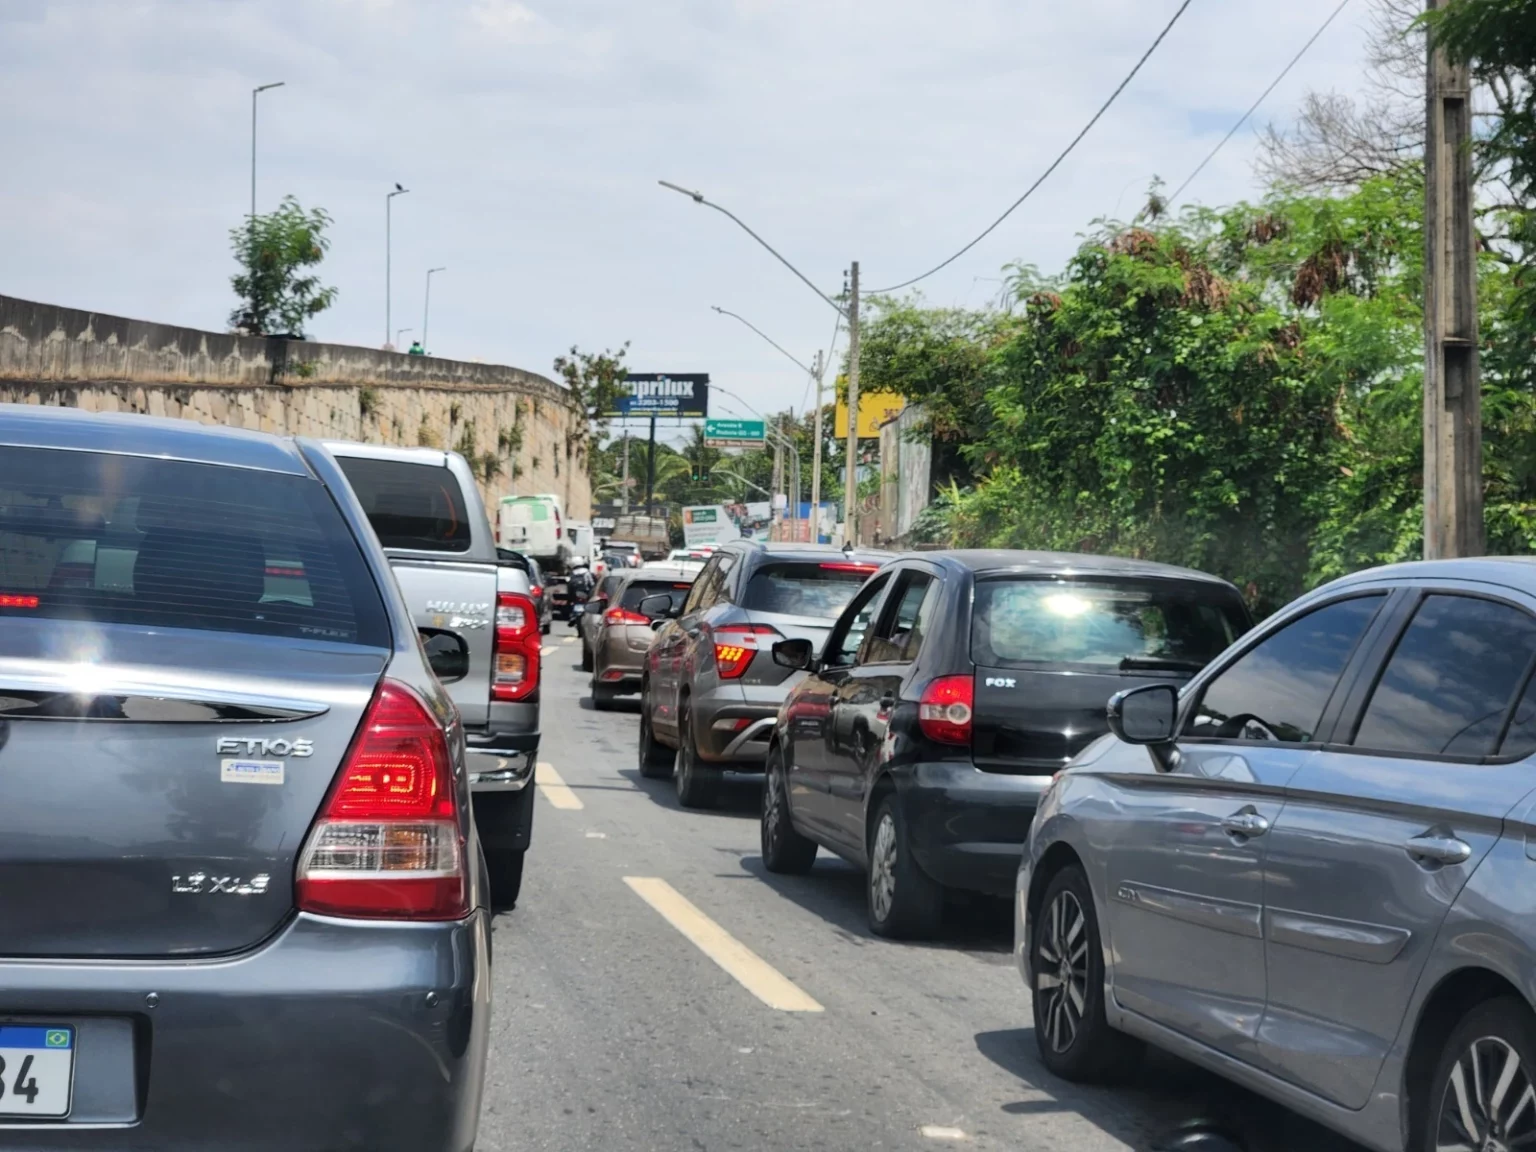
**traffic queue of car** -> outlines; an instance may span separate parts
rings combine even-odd
[[[1042,1062],[1067,1080],[1117,1080],[1149,1044],[1173,1052],[1379,1150],[1486,1152],[1536,1143],[1536,563],[1512,558],[1409,564],[1359,573],[1312,592],[1255,628],[1237,588],[1203,572],[1099,556],[997,551],[885,554],[744,541],[720,547],[697,575],[657,566],[609,576],[580,621],[583,655],[599,708],[621,692],[639,694],[639,772],[673,780],[684,808],[714,805],[724,771],[762,773],[761,852],[770,873],[807,874],[823,849],[863,869],[872,932],[915,939],[940,933],[947,896],[967,891],[1013,898],[1016,960],[1031,1001]]]

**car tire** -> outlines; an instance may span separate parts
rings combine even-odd
[[[494,914],[512,911],[519,896],[523,878],[526,849],[489,852],[485,858],[489,877],[491,910]]]
[[[721,775],[719,771],[701,763],[699,759],[693,733],[691,708],[686,698],[679,704],[678,731],[678,749],[674,774],[674,781],[679,802],[684,808],[702,809],[715,807],[718,802]]]
[[[1041,901],[1029,944],[1032,1001],[1036,1041],[1042,1062],[1053,1074],[1072,1082],[1110,1082],[1125,1079],[1139,1063],[1144,1048],[1141,1042],[1110,1027],[1105,1014],[1105,979],[1101,938],[1090,885],[1082,869],[1074,865],[1064,868],[1051,879]]]
[[[760,845],[765,868],[771,873],[787,875],[805,875],[813,867],[818,849],[817,843],[799,833],[793,826],[790,812],[787,779],[786,753],[781,745],[776,745],[770,752],[766,765],[760,826]]]
[[[552,630],[552,622],[550,623],[545,623],[541,625],[541,635],[549,635]]]
[[[651,724],[649,698],[643,689],[641,696],[641,710],[639,724],[638,753],[638,765],[641,776],[650,779],[666,779],[673,775],[676,758],[675,751],[656,741]]]
[[[583,642],[582,647],[580,666],[580,670],[590,672],[593,670],[594,664],[592,650]]]
[[[612,690],[599,684],[594,676],[590,686],[590,693],[594,708],[599,711],[609,711],[613,708],[614,696]]]
[[[924,872],[912,855],[904,819],[897,795],[890,791],[880,802],[870,826],[869,861],[866,884],[868,918],[871,930],[878,936],[903,939],[926,939],[937,935],[941,924],[944,902],[944,889]]]
[[[1536,1135],[1536,1111],[1523,1106],[1524,1094],[1536,1087],[1536,1020],[1524,1000],[1513,995],[1482,1002],[1466,1013],[1444,1043],[1426,1090],[1418,1093],[1418,1115],[1413,1119],[1411,1152],[1461,1145],[1476,1149],[1523,1147]],[[1460,1072],[1461,1096],[1456,1093],[1456,1077]],[[1512,1058],[1518,1062],[1511,1074],[1507,1062]],[[1500,1102],[1496,1108],[1490,1102],[1497,1091]],[[1505,1084],[1506,1073],[1514,1077]]]

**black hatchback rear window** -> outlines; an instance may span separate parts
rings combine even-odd
[[[389,460],[337,457],[383,547],[436,552],[466,552],[472,544],[467,508],[457,480],[445,466]]]
[[[877,570],[877,566],[843,561],[809,562],[769,562],[758,568],[749,579],[742,595],[741,607],[750,611],[770,612],[820,618],[829,620],[837,618],[867,579]]]
[[[1113,669],[1166,666],[1169,670],[1194,672],[1206,664],[1249,628],[1249,616],[1237,593],[1222,585],[1146,578],[1091,579],[1000,578],[977,581],[972,624],[972,657],[982,666],[1043,663],[1088,665]]]
[[[661,581],[645,580],[632,580],[625,587],[620,604],[623,609],[637,610],[645,598],[666,594],[671,597],[673,611],[679,610],[685,601],[692,586],[690,582],[674,580]]]
[[[301,637],[388,648],[390,640],[383,604],[352,534],[323,485],[309,477],[153,458],[35,448],[4,448],[0,450],[0,618],[62,618],[137,625]]]

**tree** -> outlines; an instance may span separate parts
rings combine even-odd
[[[231,243],[242,270],[231,278],[232,287],[242,303],[230,313],[229,322],[236,331],[249,335],[286,335],[304,339],[306,322],[333,305],[338,290],[321,286],[318,276],[301,274],[319,265],[330,245],[325,233],[332,218],[320,207],[307,212],[289,195],[275,212],[257,216],[230,231]]]
[[[617,351],[605,350],[600,353],[584,353],[573,345],[568,355],[557,357],[552,366],[563,382],[579,417],[570,423],[565,440],[566,505],[570,504],[570,485],[574,466],[587,467],[590,477],[592,469],[591,448],[595,439],[606,429],[608,415],[615,410],[617,401],[624,391],[623,384],[627,371],[625,361],[629,346],[627,340]]]

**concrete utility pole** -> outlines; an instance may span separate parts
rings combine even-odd
[[[1467,66],[1453,62],[1434,45],[1432,33],[1427,68],[1425,366],[1423,427],[1424,557],[1432,559],[1481,555],[1484,551],[1481,406],[1471,152],[1472,130],[1471,84]],[[1429,12],[1446,6],[1451,0],[1425,0]]]
[[[623,465],[622,469],[621,500],[621,513],[627,515],[629,510],[630,468],[630,445],[631,439],[627,428],[624,435]]]
[[[857,545],[858,394],[859,381],[860,331],[860,309],[859,264],[855,261],[851,264],[850,285],[850,299],[847,314],[849,336],[848,405],[848,427],[845,490],[845,541]]]
[[[424,310],[422,336],[421,342],[425,353],[431,355],[427,352],[428,328],[430,309],[430,298],[431,278],[435,273],[447,270],[446,265],[428,269],[426,275],[426,285],[424,301]]]
[[[814,423],[813,470],[811,494],[811,543],[818,543],[820,532],[820,501],[823,440],[822,390],[824,371],[823,354],[818,349],[814,363],[814,373],[816,384],[816,393]]]

